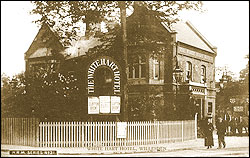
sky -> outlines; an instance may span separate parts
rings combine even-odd
[[[195,27],[210,43],[218,48],[217,52],[217,56],[215,60],[215,67],[223,67],[225,66],[237,76],[239,76],[239,71],[246,67],[247,61],[244,57],[249,53],[249,1],[204,1],[203,9],[207,11],[202,13],[194,11],[187,11],[180,13],[180,17],[184,20],[189,20]],[[28,14],[32,7],[31,3],[28,1],[1,1],[1,74],[5,73],[7,76],[12,76],[25,70],[24,54],[28,49],[38,32],[39,28],[36,24],[31,22],[36,19],[36,16]],[[217,82],[220,76],[216,76]]]

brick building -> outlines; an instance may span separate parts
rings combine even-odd
[[[190,22],[184,22],[180,21],[169,27],[165,22],[161,22],[159,18],[154,16],[146,8],[140,7],[136,7],[134,13],[127,18],[128,54],[128,64],[129,68],[128,81],[128,93],[129,100],[128,111],[129,117],[137,118],[136,110],[142,106],[152,106],[157,107],[152,109],[152,119],[164,120],[167,119],[193,119],[196,112],[200,119],[209,115],[215,118],[215,58],[217,54],[216,47],[212,46],[195,28]],[[75,74],[80,78],[79,82],[81,82],[83,98],[85,98],[82,104],[85,107],[83,113],[91,116],[104,118],[107,114],[110,117],[122,115],[124,111],[122,102],[123,98],[124,70],[122,51],[118,40],[107,47],[106,51],[96,51],[98,47],[106,43],[94,37],[88,36],[83,37],[71,47],[65,47],[51,28],[44,24],[41,28],[27,52],[25,53],[26,69],[26,74],[32,74],[40,67],[53,64],[56,64],[56,69]],[[174,75],[174,71],[178,66],[182,70],[183,74],[177,81]],[[59,54],[56,58],[53,54]],[[156,115],[160,116],[154,117]]]

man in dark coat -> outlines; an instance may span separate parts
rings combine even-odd
[[[226,146],[225,139],[224,139],[226,131],[226,126],[225,122],[222,118],[218,118],[219,120],[216,126],[217,130],[218,140],[218,146],[219,144],[218,148],[221,148],[223,144],[223,148],[227,147]]]

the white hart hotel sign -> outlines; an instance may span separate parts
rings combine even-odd
[[[114,74],[114,87],[113,85],[114,94],[120,94],[120,71],[117,64],[111,59],[103,57],[98,59],[97,59],[90,64],[88,71],[88,94],[94,94],[94,84],[95,86],[94,79],[94,74],[95,70],[99,68],[101,66],[105,66],[110,67]]]

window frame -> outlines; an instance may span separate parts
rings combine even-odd
[[[206,83],[206,66],[202,65],[201,68],[201,76],[200,77],[201,81],[199,82],[203,83]],[[203,70],[204,70],[204,71],[203,72]]]
[[[133,55],[133,57],[137,57],[138,58],[138,62],[134,63],[133,62],[129,63],[129,79],[144,79],[146,78],[146,56],[144,56],[145,60],[145,61],[142,61],[143,55]],[[138,77],[136,77],[136,70],[135,66],[136,68],[138,65]],[[145,71],[144,69],[145,73],[143,77],[142,76],[142,70],[144,67]],[[132,68],[132,77],[131,74],[130,69]]]
[[[153,77],[155,80],[159,80],[160,78],[160,60],[156,57],[154,57],[153,60]],[[156,78],[156,67],[158,70],[158,75]],[[158,67],[155,66],[158,65]]]
[[[192,64],[190,61],[186,61],[186,72],[185,76],[186,80],[188,80],[192,81],[193,76],[191,75],[193,75]],[[189,77],[190,76],[188,79],[188,73],[190,74]],[[190,69],[189,70],[189,68],[190,68]]]
[[[213,102],[208,102],[208,108],[207,109],[209,110],[207,111],[209,114],[213,112]],[[211,111],[210,111],[211,108]],[[211,103],[211,104],[210,104]],[[211,106],[210,106],[211,105]]]

